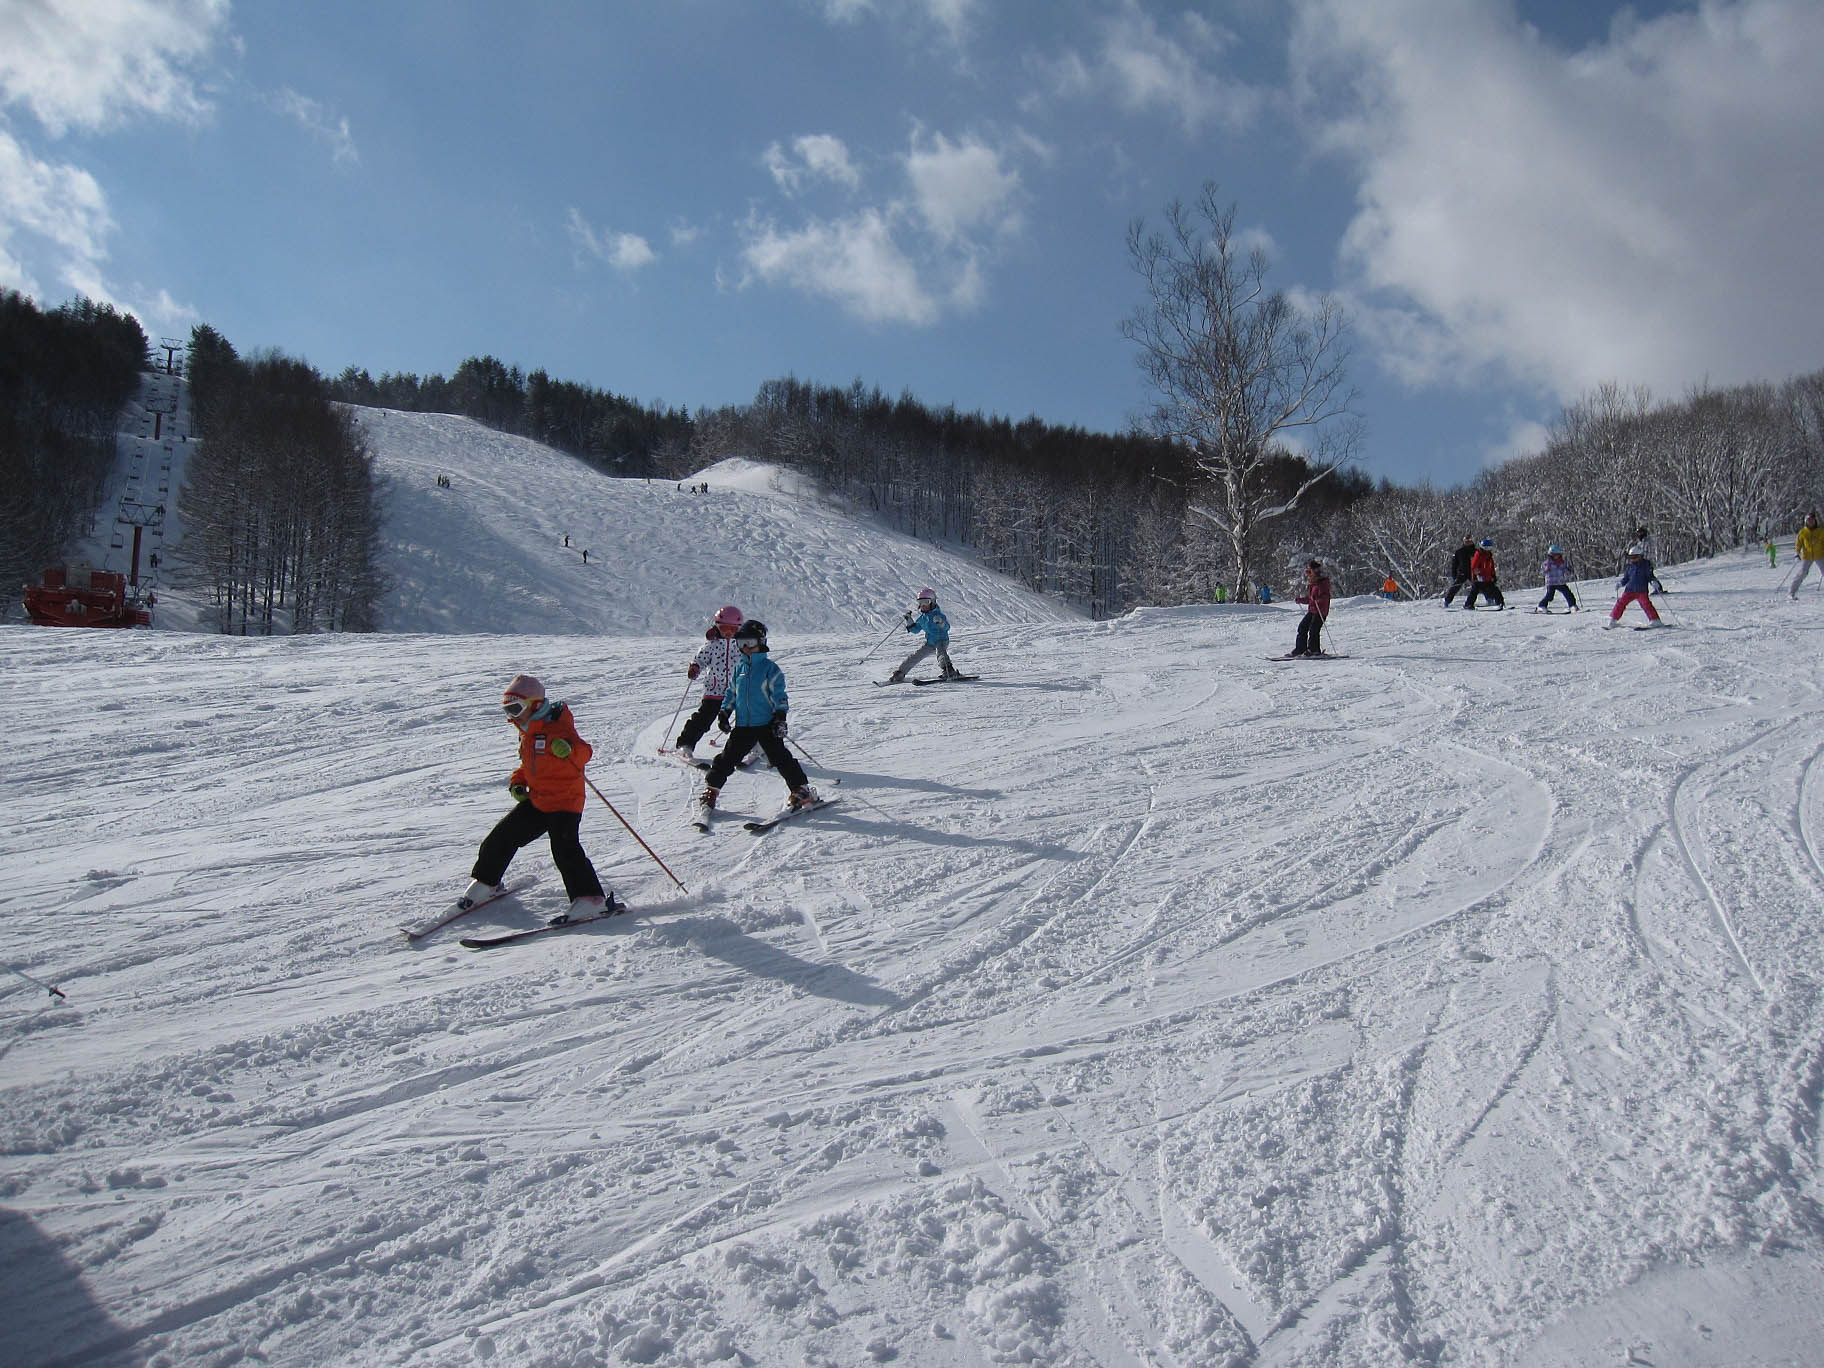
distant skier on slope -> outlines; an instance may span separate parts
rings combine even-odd
[[[1299,622],[1295,646],[1290,655],[1294,657],[1322,657],[1320,633],[1330,611],[1331,597],[1331,580],[1324,573],[1320,562],[1314,559],[1306,562],[1304,592],[1295,597],[1295,601],[1308,609]]]
[[[1800,585],[1815,566],[1824,574],[1824,527],[1820,527],[1819,516],[1816,510],[1811,510],[1807,515],[1797,534],[1795,548],[1800,563],[1794,576],[1789,593],[1790,599],[1797,600]]]
[[[1649,586],[1656,583],[1653,562],[1647,558],[1644,546],[1636,543],[1628,548],[1626,561],[1618,585],[1620,594],[1609,617],[1603,624],[1605,630],[1616,626],[1630,603],[1639,602],[1649,620],[1648,626],[1659,626],[1661,620],[1649,595]]]
[[[728,690],[732,673],[741,656],[733,638],[744,619],[739,607],[727,605],[718,610],[705,633],[706,645],[699,650],[686,672],[691,680],[703,680],[703,691],[699,705],[685,721],[676,739],[676,750],[688,761],[695,761],[694,745],[700,740],[720,711]]]
[[[1451,563],[1451,583],[1444,596],[1443,604],[1448,609],[1459,591],[1468,586],[1471,580],[1471,567],[1476,548],[1473,538],[1465,535],[1462,545],[1453,553]]]
[[[734,640],[742,656],[735,665],[717,724],[730,733],[726,744],[711,767],[699,802],[706,816],[715,808],[721,789],[742,759],[757,745],[790,789],[786,807],[792,810],[822,802],[819,794],[810,786],[806,773],[786,745],[789,702],[784,674],[768,653],[767,628],[761,621],[749,619],[734,632]]]
[[[1560,545],[1552,544],[1541,566],[1545,587],[1545,592],[1534,612],[1549,612],[1549,605],[1555,595],[1562,593],[1572,613],[1581,610],[1570,586],[1571,570]]]
[[[1506,606],[1497,581],[1497,571],[1492,538],[1484,537],[1477,546],[1471,561],[1471,584],[1465,600],[1465,610],[1474,610],[1478,594],[1490,601],[1498,612]]]
[[[608,903],[597,873],[579,841],[585,794],[583,770],[592,756],[592,747],[578,735],[571,712],[564,702],[546,700],[542,683],[532,676],[520,673],[504,689],[501,708],[519,732],[519,763],[507,782],[515,804],[482,841],[472,872],[473,881],[457,905],[464,906],[497,895],[509,864],[520,849],[547,834],[554,863],[563,879],[570,906],[554,923],[600,915]]]
[[[1624,554],[1618,575],[1625,574],[1628,556],[1632,554],[1634,547],[1640,548],[1641,554],[1649,563],[1657,561],[1657,546],[1650,533],[1650,529],[1643,525],[1634,530],[1630,538],[1629,550]],[[1654,593],[1666,593],[1665,588],[1655,575],[1651,580],[1650,591]]]
[[[923,632],[925,639],[924,643],[907,656],[889,678],[888,683],[902,683],[914,667],[935,652],[944,680],[960,679],[960,672],[955,669],[948,652],[949,620],[938,606],[934,590],[925,586],[917,592],[917,616],[909,610],[904,614],[905,630],[909,633]]]

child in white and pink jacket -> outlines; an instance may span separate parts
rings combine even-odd
[[[734,634],[744,621],[742,612],[731,604],[718,610],[705,635],[707,644],[699,650],[687,670],[689,679],[702,681],[703,691],[699,705],[686,720],[676,740],[676,750],[688,761],[695,761],[694,747],[718,715],[727,694],[733,669],[742,657],[735,643]]]

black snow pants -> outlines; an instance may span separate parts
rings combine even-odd
[[[687,718],[676,739],[677,747],[693,746],[707,733],[723,703],[723,698],[705,695],[695,710]]]
[[[1496,580],[1477,580],[1472,583],[1465,600],[1465,609],[1474,609],[1479,594],[1498,607],[1505,607],[1504,600]]]
[[[1314,610],[1308,610],[1300,621],[1297,631],[1296,644],[1292,655],[1321,655],[1320,634],[1325,618]]]
[[[719,790],[737,766],[756,745],[760,746],[768,761],[794,792],[808,784],[808,778],[802,766],[789,750],[784,739],[774,734],[770,725],[755,726],[735,726],[729,734],[727,742],[713,763],[706,780],[708,787]]]
[[[580,844],[581,814],[570,812],[543,812],[528,801],[521,801],[500,820],[482,843],[470,877],[488,884],[500,884],[515,853],[542,835],[548,835],[552,857],[570,899],[605,895],[596,871]]]

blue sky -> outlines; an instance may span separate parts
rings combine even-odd
[[[227,0],[0,0],[0,281],[54,304],[81,292],[133,310],[156,338],[208,321],[243,350],[276,346],[323,369],[443,371],[480,352],[647,401],[695,407],[744,402],[776,375],[910,392],[926,403],[1120,431],[1148,398],[1119,324],[1142,300],[1124,245],[1127,226],[1214,180],[1273,258],[1272,285],[1341,298],[1351,315],[1367,471],[1403,482],[1456,483],[1503,456],[1534,449],[1559,406],[1610,379],[1675,398],[1696,384],[1779,378],[1823,367],[1824,7],[1815,0],[1723,0],[1619,6],[1572,0],[662,0],[618,5],[397,0],[227,4]]]

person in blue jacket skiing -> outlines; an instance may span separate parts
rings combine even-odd
[[[766,624],[749,618],[734,632],[734,641],[741,654],[733,670],[717,725],[729,733],[728,740],[711,767],[699,801],[706,817],[716,806],[720,790],[740,762],[757,744],[789,788],[788,811],[821,803],[821,796],[810,786],[807,775],[786,744],[789,701],[784,673],[769,656]]]
[[[1616,626],[1630,603],[1639,602],[1649,620],[1647,626],[1654,627],[1662,625],[1660,617],[1649,595],[1649,588],[1657,583],[1654,564],[1647,556],[1645,547],[1638,543],[1629,547],[1618,585],[1620,595],[1603,627],[1607,630]]]
[[[912,652],[889,677],[888,683],[902,683],[914,667],[935,652],[944,679],[953,680],[960,677],[948,654],[949,620],[938,606],[934,590],[924,586],[917,593],[917,616],[910,611],[904,613],[907,633],[923,632],[925,642]]]

